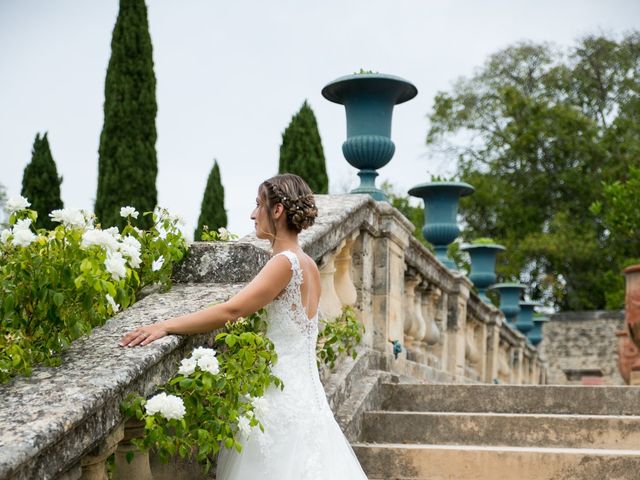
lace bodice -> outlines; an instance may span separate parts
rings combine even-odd
[[[301,286],[303,282],[303,274],[298,257],[291,251],[286,250],[277,254],[287,256],[291,264],[292,274],[291,280],[282,293],[266,307],[269,323],[268,337],[275,342],[280,335],[292,335],[295,337],[297,333],[305,336],[307,341],[311,341],[315,344],[318,332],[317,321],[318,313],[312,318],[308,318],[304,307],[302,303],[301,292]],[[293,326],[297,328],[297,332],[292,331]]]

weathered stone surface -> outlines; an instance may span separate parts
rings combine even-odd
[[[201,335],[189,337],[168,336],[143,348],[121,348],[116,344],[124,333],[138,326],[203,308],[212,303],[226,299],[241,288],[241,284],[224,285],[200,284],[196,285],[177,285],[168,293],[151,295],[110,320],[90,335],[76,341],[64,355],[62,366],[54,368],[37,367],[30,378],[17,378],[0,387],[0,479],[49,479],[71,468],[120,422],[119,404],[129,393],[152,394],[156,385],[164,382],[176,372],[179,361],[195,346],[210,343],[214,335]]]
[[[623,328],[624,320],[624,311],[595,311],[593,312],[564,312],[551,316],[551,320],[543,324],[543,339],[538,348],[548,362],[549,383],[556,384],[570,384],[564,370],[601,370],[603,384],[616,385],[625,384],[618,370],[618,339],[615,333]]]
[[[617,386],[597,387],[558,385],[554,386],[546,385],[521,386],[515,385],[467,385],[453,384],[431,385],[391,385],[383,385],[385,400],[382,407],[386,410],[447,412],[483,412],[537,414],[611,415],[638,415],[638,405],[640,398],[640,387],[621,387]]]
[[[249,282],[260,270],[269,259],[269,253],[263,249],[247,242],[194,242],[190,247],[188,255],[176,268],[173,277],[174,281],[178,283],[228,283]]]
[[[640,416],[608,416],[529,414],[513,414],[442,412],[414,412],[370,411],[365,413],[362,440],[368,443],[418,443],[440,445],[532,446],[582,448],[634,449],[640,446]]]
[[[554,448],[512,447],[413,445],[389,444],[380,445],[354,444],[354,449],[369,479],[400,480],[445,480],[453,479],[494,480],[498,479],[517,480],[634,480],[640,466],[640,451]]]

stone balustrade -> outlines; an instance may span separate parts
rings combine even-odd
[[[150,469],[148,456],[137,455],[131,464],[122,460],[132,448],[131,439],[142,432],[136,423],[123,424],[118,405],[130,392],[152,395],[156,386],[172,377],[180,360],[196,345],[211,344],[214,334],[186,337],[168,336],[142,349],[118,348],[117,341],[128,329],[192,311],[230,297],[255,275],[269,258],[269,244],[250,235],[234,243],[195,243],[174,276],[175,284],[168,293],[152,293],[75,343],[64,353],[62,366],[54,368],[37,367],[30,378],[17,378],[0,388],[0,479],[105,479],[105,459],[116,452],[114,478],[165,478]],[[507,323],[498,309],[481,301],[464,275],[445,268],[411,233],[413,225],[389,204],[374,201],[367,195],[318,195],[317,202],[320,214],[315,226],[299,235],[301,246],[320,266],[322,282],[321,316],[329,322],[339,315],[343,306],[351,305],[366,329],[361,350],[375,352],[391,372],[426,382],[432,381],[531,384],[546,383],[546,362],[524,337]],[[396,360],[393,355],[393,341],[400,342],[404,348]]]

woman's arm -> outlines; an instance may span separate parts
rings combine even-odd
[[[277,255],[270,260],[250,283],[234,296],[226,302],[189,314],[164,320],[148,326],[141,327],[123,336],[119,343],[120,346],[127,346],[146,345],[157,339],[170,334],[191,334],[208,332],[220,328],[230,320],[234,321],[241,317],[251,314],[268,304],[284,289],[290,280],[292,273],[290,261],[283,255]]]

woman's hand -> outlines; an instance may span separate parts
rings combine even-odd
[[[119,346],[124,347],[144,346],[154,341],[167,335],[168,334],[167,330],[163,327],[163,322],[158,322],[151,325],[140,327],[124,335],[119,342]]]

